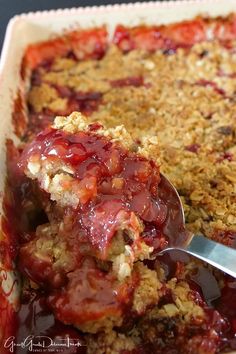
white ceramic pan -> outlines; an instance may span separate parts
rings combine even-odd
[[[78,27],[85,28],[99,26],[103,24],[107,25],[111,37],[114,27],[118,24],[123,24],[131,26],[141,23],[152,24],[164,24],[172,22],[176,22],[192,18],[200,14],[205,14],[214,17],[219,15],[223,16],[236,11],[236,0],[205,0],[187,1],[154,2],[116,5],[96,7],[78,8],[22,14],[11,19],[7,28],[0,63],[0,172],[0,212],[2,212],[2,199],[6,172],[5,163],[5,142],[7,137],[18,139],[14,136],[11,121],[11,116],[14,98],[19,88],[23,90],[26,84],[20,77],[20,65],[25,48],[31,43],[48,39],[56,35],[62,34],[64,30],[72,29]],[[11,313],[17,309],[18,290],[19,285],[15,277],[14,265],[12,264],[10,269],[5,269],[0,258],[0,353],[8,353],[9,349],[4,352],[4,338],[13,318]],[[2,237],[0,229],[0,242]]]

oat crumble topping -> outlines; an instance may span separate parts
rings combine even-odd
[[[218,33],[218,38],[202,37],[186,46],[179,45],[168,50],[149,50],[142,41],[140,46],[129,47],[132,40],[119,43],[114,41],[106,47],[103,42],[101,52],[91,55],[92,41],[87,52],[59,53],[46,62],[31,64],[31,85],[27,97],[29,124],[23,137],[25,142],[33,140],[36,133],[52,123],[55,116],[54,128],[72,134],[87,130],[89,125],[101,123],[105,128],[96,126],[96,134],[103,136],[131,151],[156,161],[162,171],[177,188],[184,206],[187,230],[198,233],[230,246],[236,247],[236,127],[235,123],[236,113],[236,36],[225,39]],[[144,242],[136,255],[118,233],[109,250],[108,260],[120,286],[134,287],[131,277],[134,271],[139,277],[139,283],[133,295],[132,312],[122,319],[120,312],[77,326],[85,335],[89,354],[157,353],[212,354],[228,351],[229,347],[223,343],[235,330],[236,308],[230,312],[218,301],[210,303],[203,295],[205,278],[213,290],[219,291],[225,302],[232,301],[234,281],[190,258],[184,259],[178,256],[150,259],[152,249]],[[32,180],[40,182],[40,188],[49,194],[53,205],[46,207],[50,222],[37,227],[36,238],[29,243],[29,252],[36,253],[40,259],[53,258],[55,272],[62,266],[69,271],[75,259],[70,260],[64,244],[58,235],[73,223],[69,216],[58,224],[64,207],[78,208],[82,196],[77,193],[78,184],[74,183],[73,167],[64,163],[41,161],[34,157],[28,163],[25,174]],[[114,178],[111,186],[116,189],[122,189],[125,184],[123,178]],[[100,258],[95,265],[105,273],[109,266]],[[144,231],[142,223],[137,217],[135,224],[140,234]],[[72,297],[76,285],[70,277],[68,281]],[[53,202],[57,203],[56,216]],[[131,30],[130,35],[140,28]],[[207,20],[197,19],[201,23]]]

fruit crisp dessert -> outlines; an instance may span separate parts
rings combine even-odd
[[[134,145],[130,136],[122,126],[106,130],[99,124],[89,124],[79,113],[75,112],[68,117],[57,117],[53,126],[38,135],[23,151],[19,164],[21,170],[40,187],[38,195],[50,222],[37,228],[35,237],[20,248],[19,255],[19,265],[21,270],[35,282],[49,289],[48,301],[58,319],[67,324],[72,324],[86,332],[94,333],[117,326],[121,326],[128,307],[135,313],[141,314],[151,305],[158,301],[158,291],[161,285],[155,272],[147,267],[142,261],[150,259],[154,251],[161,250],[167,242],[162,231],[167,215],[166,205],[157,192],[160,179],[158,167],[142,155],[142,150],[147,154],[155,151],[155,145],[151,139],[138,148],[138,153],[132,152]],[[151,232],[156,236],[151,239]]]
[[[16,319],[19,339],[30,333],[37,335],[48,334],[52,338],[78,338],[83,344],[81,348],[71,347],[66,353],[110,354],[181,353],[211,354],[236,351],[236,293],[235,280],[196,260],[177,252],[158,256],[158,252],[171,242],[165,228],[171,203],[163,191],[160,172],[166,175],[177,188],[184,206],[187,231],[201,234],[232,247],[236,247],[236,147],[235,143],[236,91],[236,14],[224,18],[212,19],[201,17],[189,21],[163,26],[140,25],[132,28],[117,26],[110,42],[105,27],[71,32],[45,42],[30,45],[25,52],[21,75],[26,80],[30,78],[27,93],[21,92],[15,101],[13,116],[15,132],[22,141],[16,148],[11,140],[7,142],[8,160],[8,179],[6,188],[4,229],[7,236],[1,243],[0,251],[6,262],[14,256],[22,274],[21,308]],[[178,229],[176,239],[182,235]]]

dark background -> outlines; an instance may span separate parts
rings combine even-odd
[[[136,2],[131,0],[101,0],[103,1],[95,0],[36,0],[0,0],[0,52],[1,49],[7,24],[10,18],[17,14],[33,11],[42,10],[54,9],[59,8],[68,8],[73,7],[111,4],[119,3]]]

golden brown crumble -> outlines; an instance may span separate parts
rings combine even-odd
[[[224,230],[235,235],[236,231],[236,164],[235,127],[236,107],[235,103],[236,83],[235,75],[236,67],[236,52],[225,47],[218,40],[195,44],[190,50],[178,49],[175,54],[167,55],[161,51],[152,53],[142,50],[134,50],[124,55],[116,46],[112,45],[101,60],[90,60],[78,62],[72,59],[57,58],[49,70],[41,68],[41,78],[43,83],[33,85],[29,93],[28,102],[35,112],[43,113],[47,108],[55,114],[63,114],[69,98],[62,98],[60,92],[54,87],[66,87],[75,92],[98,92],[102,94],[102,101],[90,116],[93,121],[98,121],[108,127],[109,135],[116,139],[122,138],[127,147],[131,147],[131,136],[139,143],[138,152],[160,160],[162,172],[168,176],[177,189],[183,202],[188,229],[196,233],[201,233],[218,241],[231,245],[235,241],[224,235]],[[161,265],[155,272],[142,265],[142,277],[140,284],[134,295],[133,309],[139,313],[151,306],[145,316],[130,333],[124,334],[113,330],[93,336],[88,341],[88,353],[115,354],[126,350],[131,352],[144,337],[151,343],[158,338],[158,348],[173,340],[177,327],[180,335],[185,325],[201,326],[206,316],[204,309],[196,303],[189,285],[184,279],[197,263],[190,263],[185,268],[181,280],[174,277],[166,281]],[[126,259],[123,242],[114,244],[114,269],[119,275],[120,265],[124,266],[122,272],[129,276]],[[72,115],[73,119],[57,118],[56,127],[66,129],[73,133],[77,128],[73,126],[76,116]],[[127,85],[120,87],[111,83],[131,77],[142,78],[144,83],[138,85]],[[152,307],[166,288],[172,295],[172,299],[161,306]],[[199,338],[194,337],[188,341],[191,346],[196,342],[196,353],[209,354],[198,343]],[[224,282],[219,274],[218,282],[221,288]],[[138,261],[134,268],[141,268]],[[119,185],[123,181],[113,181]],[[214,339],[214,331],[209,335]],[[187,345],[183,350],[188,353]],[[60,192],[57,185],[55,190]],[[153,320],[154,326],[149,325]]]
[[[142,314],[146,312],[147,308],[156,304],[157,304],[160,296],[159,292],[160,292],[162,285],[157,276],[156,271],[148,269],[143,263],[139,262],[135,264],[135,268],[139,273],[141,277],[139,286],[135,290],[133,302],[133,310],[137,312],[138,314]]]
[[[108,336],[107,333],[101,334],[95,340],[93,337],[89,338],[88,343],[88,354],[105,354],[103,353],[110,354],[119,354],[123,351],[127,350],[128,352],[134,350],[137,344],[137,341],[135,337],[133,338],[124,334],[118,333],[114,331],[110,331]]]
[[[111,46],[104,58],[98,62],[94,60],[80,62],[70,61],[69,67],[66,59],[58,59],[50,71],[43,74],[43,79],[50,85],[54,84],[71,87],[77,91],[97,91],[103,93],[102,103],[90,117],[95,121],[100,121],[110,128],[122,123],[133,137],[141,140],[144,135],[154,136],[158,137],[158,147],[161,156],[162,170],[171,180],[177,188],[184,204],[188,228],[193,231],[203,233],[212,238],[216,229],[236,231],[236,197],[235,125],[236,107],[234,97],[234,93],[236,89],[236,80],[229,75],[234,73],[236,65],[236,54],[224,47],[217,41],[197,43],[187,52],[183,49],[178,49],[175,54],[167,56],[160,51],[150,53],[140,50],[134,50],[125,55],[115,46]],[[120,80],[129,77],[144,77],[144,85],[139,86],[111,87],[108,80]],[[35,110],[40,110],[37,87],[33,87],[29,95],[31,104],[35,104]],[[207,82],[215,83],[218,88],[224,90],[224,95]],[[47,105],[52,98],[51,93],[44,101],[43,105]],[[224,153],[231,154],[230,161],[224,157]],[[191,152],[191,146],[197,150]],[[57,110],[61,110],[60,102]]]

